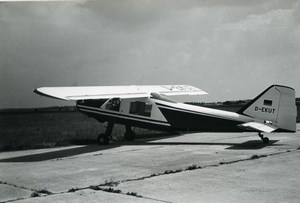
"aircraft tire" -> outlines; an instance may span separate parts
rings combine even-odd
[[[99,134],[97,138],[97,143],[100,145],[108,145],[109,143],[109,137],[105,134]]]
[[[269,144],[269,138],[268,137],[264,137],[263,139],[263,143],[267,144],[268,142]]]
[[[135,133],[131,131],[132,132],[125,132],[124,137],[125,140],[128,141],[133,141],[135,138]]]

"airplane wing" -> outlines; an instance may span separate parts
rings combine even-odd
[[[239,127],[245,129],[250,130],[254,130],[256,131],[269,133],[274,131],[279,128],[277,127],[269,124],[265,124],[256,122],[247,122],[249,123],[245,123],[238,125]]]
[[[46,96],[58,99],[73,101],[79,100],[94,99],[104,99],[117,97],[120,98],[136,98],[149,97],[152,93],[156,93],[167,96],[182,95],[200,95],[207,94],[206,92],[199,89],[195,87],[187,85],[143,85],[141,86],[88,86],[66,87],[43,87],[35,89],[34,92],[43,96]]]

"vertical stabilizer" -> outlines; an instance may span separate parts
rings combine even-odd
[[[278,130],[296,132],[296,121],[297,111],[295,103],[295,91],[293,88],[284,86],[276,85],[272,85],[254,99],[248,104],[242,108],[238,112],[239,114],[243,114],[251,117],[259,121],[270,124],[274,126],[278,127]]]

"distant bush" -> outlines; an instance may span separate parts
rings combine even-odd
[[[41,112],[70,112],[77,111],[77,110],[76,106],[53,106],[55,107],[51,107],[33,108],[25,108],[7,109],[0,109],[0,113],[24,113]]]

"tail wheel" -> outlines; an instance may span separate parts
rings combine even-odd
[[[108,136],[105,134],[99,134],[97,138],[97,143],[100,145],[108,145],[109,143],[109,136]]]
[[[259,134],[258,134],[261,139],[262,139],[263,143],[267,144],[268,142],[269,144],[269,138],[268,137],[264,137],[262,133],[260,131]]]

